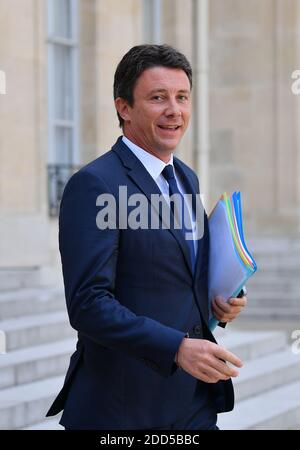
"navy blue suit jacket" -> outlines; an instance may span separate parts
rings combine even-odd
[[[128,196],[137,193],[144,193],[150,201],[150,194],[161,194],[155,182],[138,159],[119,138],[111,150],[86,166],[72,176],[65,188],[61,204],[59,223],[59,239],[68,314],[71,326],[78,331],[77,349],[72,356],[64,385],[47,414],[54,415],[65,409],[60,423],[67,427],[82,429],[146,429],[158,427],[166,427],[183,416],[192,399],[198,380],[175,366],[174,356],[187,331],[191,337],[208,339],[215,342],[214,338],[207,328],[208,312],[207,281],[208,253],[208,229],[206,216],[204,237],[199,241],[196,268],[193,274],[186,243],[180,230],[172,229],[114,229],[100,230],[96,225],[96,217],[100,209],[96,204],[97,197],[104,192],[115,195],[118,211],[120,206],[118,200],[119,186],[127,186]],[[211,389],[217,412],[221,412],[233,409],[233,392],[231,380],[206,385]],[[199,184],[196,174],[175,156],[174,163],[177,172],[185,184],[186,193],[199,194]]]

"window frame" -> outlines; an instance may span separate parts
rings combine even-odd
[[[48,60],[48,164],[58,164],[63,161],[65,164],[65,158],[60,158],[56,150],[56,138],[55,136],[57,128],[65,130],[71,130],[72,142],[70,154],[66,156],[69,164],[79,164],[80,159],[79,150],[79,125],[80,121],[79,112],[79,100],[80,96],[79,87],[79,0],[70,0],[71,18],[70,29],[71,27],[71,37],[63,37],[54,33],[55,7],[53,0],[47,0],[47,17],[48,21],[47,34]],[[55,81],[55,68],[56,64],[55,57],[55,46],[62,46],[70,51],[71,96],[72,100],[71,119],[56,117],[55,108],[55,98],[56,92]]]

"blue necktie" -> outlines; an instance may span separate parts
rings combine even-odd
[[[162,174],[168,183],[169,187],[169,196],[172,196],[174,194],[178,194],[178,198],[181,198],[180,205],[177,201],[171,202],[171,209],[174,217],[176,217],[182,225],[181,230],[184,236],[185,241],[189,249],[190,256],[193,270],[194,270],[196,260],[195,255],[194,242],[190,239],[186,239],[186,232],[190,235],[192,231],[191,227],[187,228],[184,219],[184,215],[187,214],[187,217],[190,219],[189,213],[187,208],[187,204],[182,194],[179,189],[175,178],[173,166],[170,164],[163,169]],[[191,220],[189,220],[190,224],[191,226]],[[186,210],[186,213],[183,212]]]

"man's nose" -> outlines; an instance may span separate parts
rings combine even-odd
[[[165,113],[168,116],[174,116],[176,117],[181,115],[181,111],[180,106],[176,100],[177,99],[170,99],[166,108]]]

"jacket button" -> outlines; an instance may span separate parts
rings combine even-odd
[[[158,367],[156,363],[152,361],[148,360],[148,363],[149,367],[150,367],[155,370],[158,370]]]
[[[203,334],[202,333],[202,326],[200,325],[195,325],[193,328],[193,332],[197,335]]]
[[[158,365],[154,362],[145,358],[140,358],[140,361],[144,362],[147,366],[155,370],[158,370]]]

